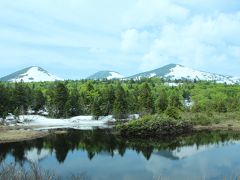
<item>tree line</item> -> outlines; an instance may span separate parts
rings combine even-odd
[[[5,118],[9,112],[17,116],[20,114],[28,114],[30,110],[36,114],[41,112],[46,111],[50,117],[59,118],[65,118],[80,115],[93,115],[97,120],[99,116],[113,115],[118,119],[124,119],[130,114],[138,114],[142,115],[160,113],[166,113],[176,119],[179,111],[206,112],[210,111],[217,112],[239,111],[240,103],[240,85],[234,85],[217,84],[213,82],[181,82],[178,86],[174,87],[168,85],[161,79],[153,78],[151,79],[144,79],[137,81],[130,80],[126,81],[114,80],[93,81],[93,80],[66,81],[52,82],[26,83],[0,83],[0,117]]]

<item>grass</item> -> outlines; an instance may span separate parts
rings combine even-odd
[[[208,112],[197,113],[185,112],[181,114],[182,118],[187,119],[189,119],[193,124],[195,129],[207,129],[212,130],[216,129],[223,130],[233,130],[240,131],[240,112],[233,112],[221,113],[213,112],[209,114]]]

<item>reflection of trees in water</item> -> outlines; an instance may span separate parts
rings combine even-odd
[[[4,160],[8,154],[12,154],[15,159],[15,162],[19,162],[20,163],[25,160],[25,152],[30,150],[34,147],[40,150],[43,148],[43,139],[36,139],[38,140],[30,141],[26,141],[11,143],[0,144],[0,161],[4,161]]]
[[[66,158],[69,151],[78,150],[83,150],[87,152],[90,160],[97,154],[104,153],[113,156],[117,152],[119,155],[124,156],[126,149],[130,149],[134,150],[138,153],[142,153],[147,160],[148,160],[155,149],[159,151],[164,150],[170,151],[180,147],[187,145],[192,145],[196,144],[198,146],[208,144],[214,144],[228,142],[229,140],[236,139],[234,140],[240,139],[240,133],[228,132],[205,132],[194,134],[190,136],[178,137],[174,139],[168,138],[160,140],[148,140],[124,139],[119,136],[113,135],[110,130],[101,130],[83,131],[69,130],[69,132],[65,134],[52,134],[45,138],[37,139],[36,140],[13,143],[0,144],[0,161],[4,161],[7,155],[10,154],[14,156],[16,162],[22,163],[26,160],[25,157],[26,152],[30,151],[31,149],[36,148],[40,152],[42,148],[50,150],[50,152],[55,152],[57,160],[62,164]]]

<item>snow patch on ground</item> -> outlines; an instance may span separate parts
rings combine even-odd
[[[184,83],[178,83],[171,82],[167,83],[164,83],[165,86],[173,87],[177,87],[183,84]]]
[[[78,116],[67,119],[56,119],[48,118],[43,116],[37,115],[21,115],[19,118],[19,122],[22,122],[17,125],[30,126],[39,126],[41,127],[36,129],[40,130],[47,129],[65,128],[84,129],[104,128],[105,128],[109,127],[108,123],[112,123],[116,121],[112,116],[100,117],[99,120],[94,120],[93,116]]]

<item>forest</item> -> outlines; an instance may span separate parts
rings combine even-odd
[[[200,81],[189,82],[187,81],[174,81],[179,86],[171,86],[171,83],[165,82],[163,79],[155,78],[143,79],[138,81],[128,80],[124,81],[116,80],[102,80],[97,81],[89,80],[46,82],[30,83],[12,83],[0,82],[0,117],[5,118],[9,113],[13,113],[17,117],[21,114],[26,114],[30,112],[37,114],[41,114],[41,112],[48,112],[48,117],[61,118],[65,118],[80,115],[93,115],[97,120],[99,116],[113,115],[117,119],[124,119],[130,114],[140,114],[140,116],[165,113],[177,120],[180,112],[191,112],[195,113],[202,112],[209,114],[216,112],[224,113],[229,112],[236,112],[240,110],[240,85],[234,85],[218,84],[214,82]]]

